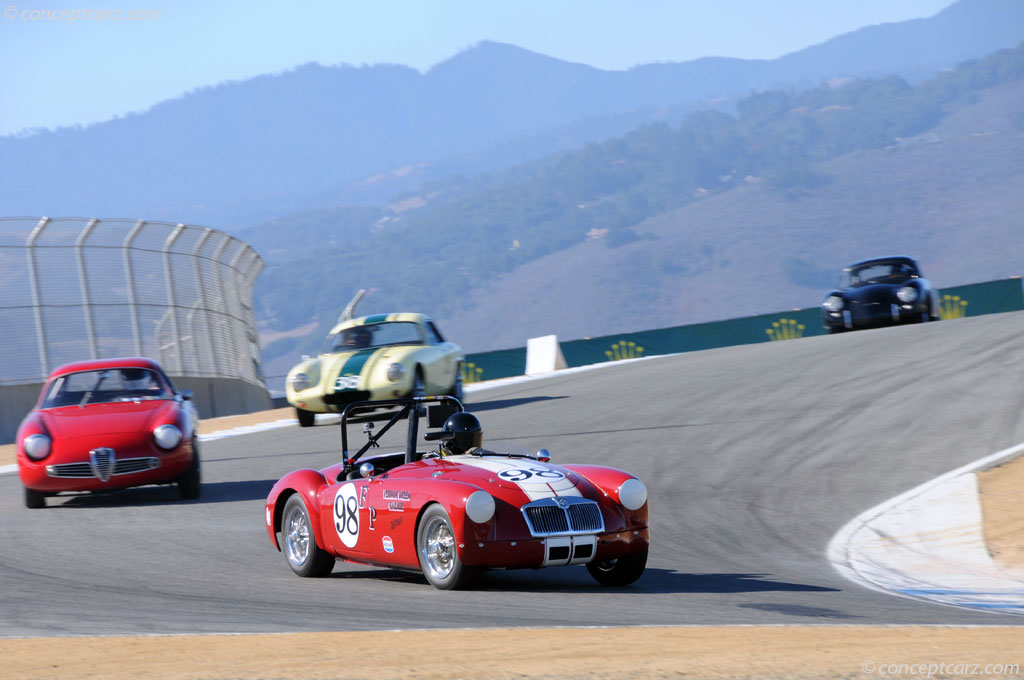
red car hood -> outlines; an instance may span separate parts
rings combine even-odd
[[[47,409],[39,412],[40,417],[53,437],[62,439],[109,434],[123,434],[150,431],[165,414],[177,409],[177,403],[171,400],[154,400],[150,401],[103,403]]]
[[[465,455],[434,459],[427,459],[394,472],[393,476],[401,476],[405,473],[417,477],[427,476],[472,484],[514,505],[557,496],[582,496],[596,500],[596,491],[582,476],[568,469],[535,460],[500,456],[477,456]]]

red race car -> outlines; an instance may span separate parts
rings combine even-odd
[[[298,576],[327,576],[338,558],[358,563],[422,571],[429,583],[442,590],[471,586],[481,571],[490,568],[533,568],[583,564],[600,584],[620,586],[635,582],[645,570],[649,544],[647,489],[640,480],[622,470],[592,465],[552,465],[549,452],[496,452],[483,449],[480,421],[447,395],[350,404],[341,415],[342,462],[318,471],[310,469],[293,471],[274,484],[267,500],[265,518],[268,534]],[[375,435],[372,420],[364,423],[368,441],[354,454],[349,456],[347,428],[352,416],[385,406],[398,408]],[[406,451],[362,458],[393,425],[407,419]],[[430,428],[444,427],[423,437],[442,444],[432,452],[416,450],[420,416],[426,411]]]
[[[121,358],[73,363],[58,368],[48,378],[35,409],[21,422],[17,436],[19,474],[25,490],[25,503],[28,508],[44,508],[46,496],[66,491],[105,491],[150,484],[176,483],[182,499],[196,499],[200,492],[200,466],[197,439],[198,418],[188,390],[178,392],[156,361],[144,358]]]

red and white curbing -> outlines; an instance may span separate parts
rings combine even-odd
[[[1024,572],[1010,572],[1000,567],[991,557],[984,538],[984,526],[976,472],[1020,455],[1024,448],[1021,444],[952,471],[868,510],[845,525],[828,544],[827,553],[832,564],[844,577],[873,589],[898,595],[954,606],[1024,615]]]

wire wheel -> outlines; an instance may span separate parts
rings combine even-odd
[[[450,526],[446,520],[440,517],[433,517],[429,521],[425,529],[424,557],[427,568],[435,579],[442,580],[446,578],[451,574],[455,564],[455,539]]]
[[[309,555],[310,531],[307,516],[300,507],[292,506],[285,519],[285,542],[287,559],[293,566],[300,566],[306,563]]]

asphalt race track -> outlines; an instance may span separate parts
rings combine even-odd
[[[671,624],[1024,624],[1021,618],[934,605],[869,590],[841,579],[825,558],[825,544],[842,525],[865,509],[964,463],[1024,441],[1024,312],[660,357],[473,393],[466,400],[484,423],[487,447],[548,447],[555,461],[619,465],[643,478],[651,491],[652,547],[648,570],[638,583],[622,590],[599,587],[582,567],[488,573],[476,592],[440,592],[416,574],[341,564],[328,579],[299,579],[271,545],[263,527],[263,500],[272,483],[292,468],[325,466],[338,458],[337,426],[292,427],[204,443],[203,499],[181,503],[171,487],[152,487],[108,495],[49,499],[46,510],[26,510],[17,476],[0,477],[0,636],[367,630],[422,628]]]

